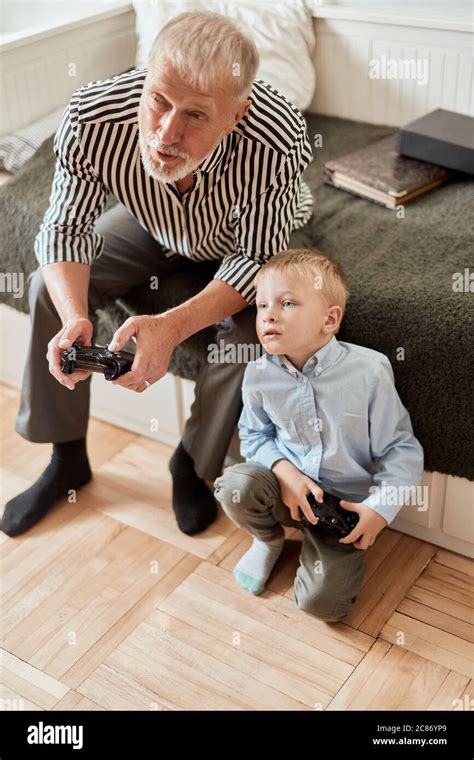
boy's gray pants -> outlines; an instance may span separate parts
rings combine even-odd
[[[297,607],[327,622],[334,622],[347,615],[354,605],[363,582],[366,551],[357,549],[351,544],[340,544],[340,536],[321,526],[302,528],[300,523],[292,519],[288,507],[282,502],[279,482],[274,473],[262,465],[251,463],[242,463],[226,468],[223,474],[215,480],[215,494],[227,515],[238,525],[262,541],[268,541],[283,534],[282,525],[303,529],[303,539],[299,566],[294,583],[294,593]]]
[[[90,378],[77,383],[73,392],[59,384],[50,373],[46,357],[48,341],[61,329],[61,321],[47,290],[40,267],[30,275],[29,298],[31,334],[22,384],[20,406],[15,426],[16,432],[29,441],[58,443],[85,437],[88,425],[90,393]],[[102,309],[134,287],[149,282],[151,276],[160,276],[160,287],[166,288],[166,274],[185,270],[190,265],[185,256],[167,259],[162,248],[122,204],[117,204],[98,220],[94,230],[104,237],[104,251],[91,265],[89,293],[89,317],[96,329],[96,308]],[[219,475],[241,410],[241,388],[245,364],[231,363],[207,363],[196,380],[195,399],[182,438],[183,445],[193,459],[198,477],[212,481]],[[255,307],[251,306],[217,324],[216,340],[218,345],[241,343],[259,344],[255,329]]]

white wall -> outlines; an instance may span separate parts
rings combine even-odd
[[[417,17],[400,11],[397,4],[389,3],[387,7],[388,13],[333,6],[314,6],[316,42],[315,64],[317,76],[315,96],[309,110],[313,112],[381,124],[400,126],[438,107],[474,116],[474,64],[472,38],[468,23],[462,15],[445,20],[440,14]],[[375,61],[386,64],[391,60],[413,60],[413,66],[426,67],[427,81],[412,79],[369,78],[370,62]]]
[[[81,6],[80,2],[62,3],[60,15],[52,19],[48,16],[39,19],[33,14],[30,28],[24,28],[25,19],[19,15],[10,22],[11,33],[0,35],[0,101],[2,105],[0,127],[0,136],[22,128],[57,109],[66,106],[73,91],[87,82],[114,75],[134,65],[136,44],[134,25],[135,15],[130,4],[101,2],[85,3],[90,14],[77,19],[77,6]],[[47,2],[48,7],[57,5]]]

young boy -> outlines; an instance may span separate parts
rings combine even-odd
[[[260,595],[284,545],[284,525],[303,529],[303,541],[294,588],[297,607],[326,621],[337,621],[351,611],[363,581],[365,551],[402,507],[408,491],[419,485],[423,470],[423,449],[415,437],[408,413],[396,392],[391,364],[383,353],[336,339],[349,293],[340,264],[314,249],[294,249],[277,254],[257,274],[257,333],[266,353],[247,365],[243,383],[243,409],[239,422],[241,451],[247,462],[229,467],[215,482],[215,495],[230,518],[254,536],[252,545],[233,570],[241,587]],[[345,539],[317,522],[306,497],[311,493],[321,502],[324,491],[341,499],[341,507],[359,514],[359,523]],[[301,511],[312,526],[303,528]]]

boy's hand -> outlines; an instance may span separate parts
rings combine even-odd
[[[340,543],[346,544],[353,543],[354,547],[363,550],[365,550],[374,543],[377,536],[388,523],[383,517],[365,504],[357,503],[353,503],[341,500],[340,504],[345,510],[358,512],[359,517],[359,521],[353,530],[344,538],[340,539]]]
[[[323,498],[323,490],[310,478],[306,476],[291,463],[287,460],[282,459],[277,461],[272,467],[272,470],[279,481],[282,501],[289,508],[292,519],[299,522],[301,519],[300,508],[310,523],[315,525],[318,523],[318,519],[314,514],[307,500],[307,496],[312,493],[318,502],[322,502]]]

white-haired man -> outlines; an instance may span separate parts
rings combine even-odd
[[[268,258],[288,246],[291,231],[304,225],[311,215],[312,196],[300,177],[312,158],[305,122],[299,111],[270,86],[255,78],[259,62],[257,47],[229,18],[208,12],[189,12],[173,18],[156,37],[146,68],[80,87],[71,98],[53,143],[57,161],[50,202],[35,242],[35,254],[40,266],[31,277],[29,295],[32,330],[15,430],[29,441],[54,443],[51,462],[33,486],[7,502],[1,526],[8,535],[19,535],[36,523],[58,499],[89,481],[91,472],[86,450],[90,373],[79,370],[68,376],[60,371],[60,352],[75,342],[90,346],[97,310],[154,276],[160,276],[160,289],[166,287],[166,275],[200,262],[216,262],[213,278],[200,292],[176,307],[159,314],[129,317],[116,332],[108,348],[118,351],[133,337],[137,346],[132,370],[113,382],[139,394],[166,374],[174,348],[189,336],[210,325],[217,325],[217,344],[256,343],[253,276]],[[170,462],[173,485],[173,506],[180,529],[189,535],[202,531],[216,516],[216,501],[205,483],[218,477],[241,410],[241,385],[245,362],[208,363],[197,379],[195,401],[181,441]],[[103,214],[109,191],[120,203]]]

